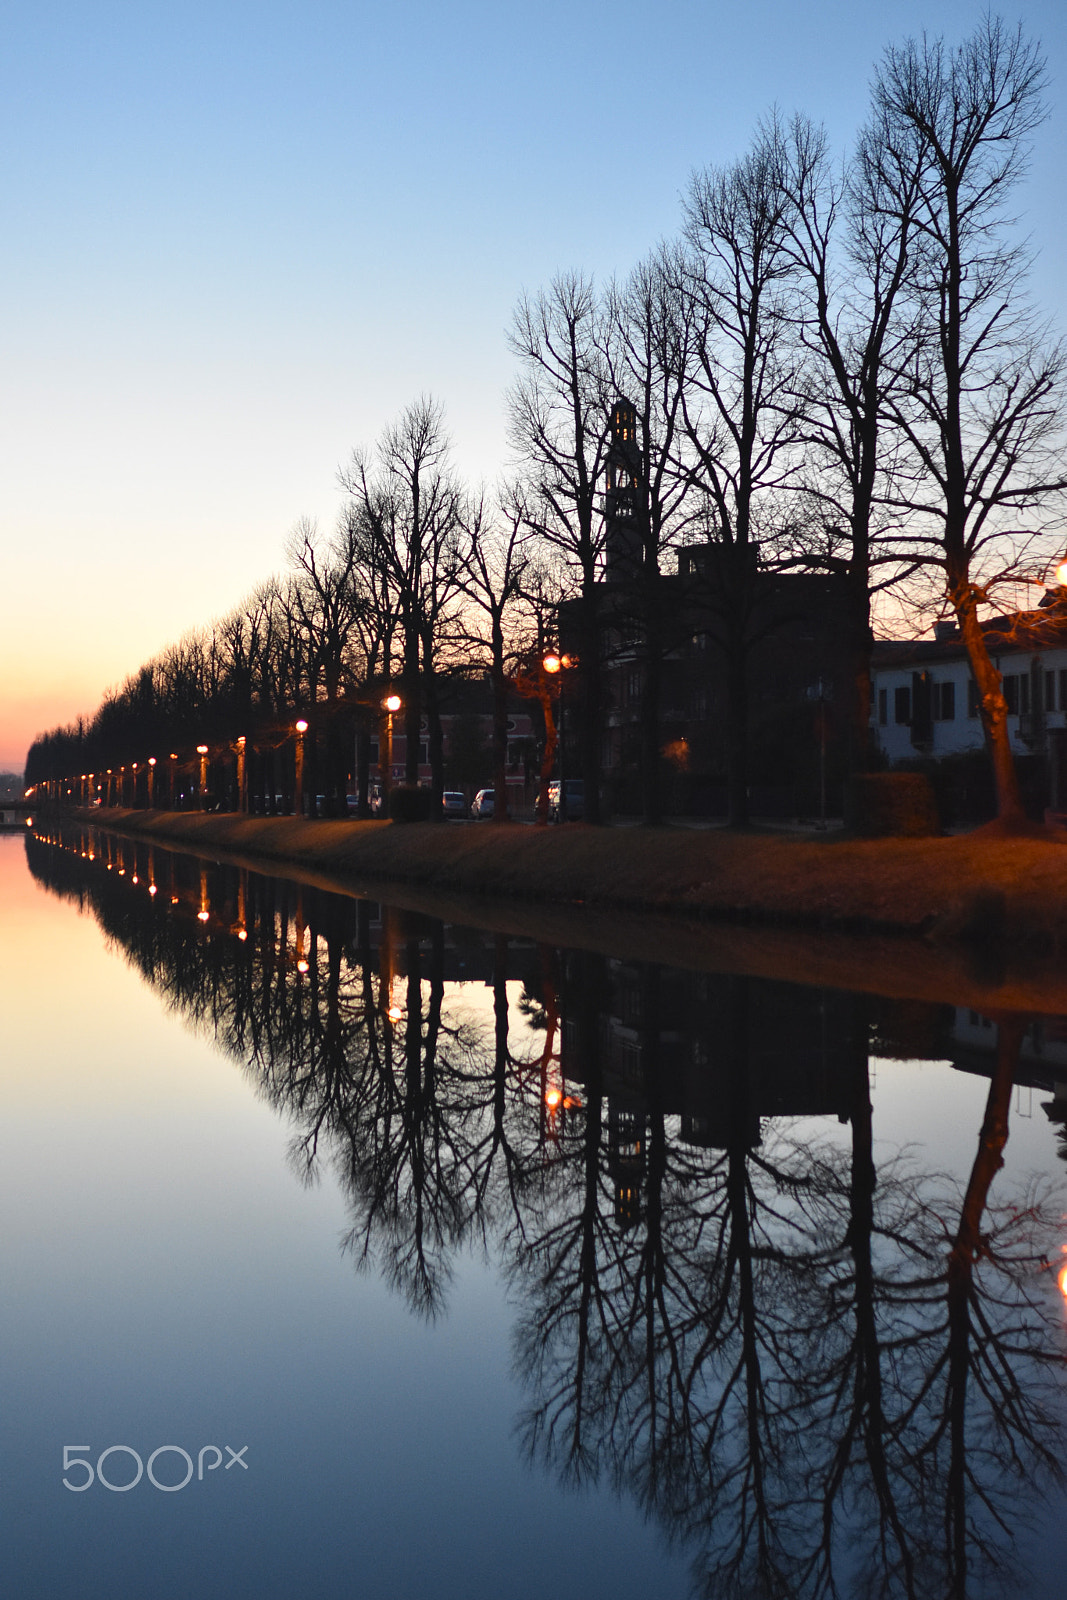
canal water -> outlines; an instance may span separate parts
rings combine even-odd
[[[1067,1445],[1064,1310],[1067,1019],[1006,1017],[810,988],[549,946],[74,828],[51,837],[0,837],[3,1052],[0,1473],[1,1593],[12,1600],[221,1597],[478,1600],[565,1597],[1062,1595],[1067,1523],[1058,1472]]]

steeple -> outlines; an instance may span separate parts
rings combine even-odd
[[[619,396],[613,405],[610,420],[610,438],[605,471],[606,490],[604,499],[606,575],[608,581],[622,582],[634,580],[640,572],[642,563],[641,508],[640,490],[643,467],[642,453],[638,444],[636,410],[629,401]]]

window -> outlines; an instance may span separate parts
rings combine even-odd
[[[884,726],[888,724],[888,691],[883,688],[878,690],[877,705],[877,712],[879,725]]]
[[[979,699],[978,686],[973,678],[969,678],[967,685],[967,718],[977,718],[979,714]]]
[[[946,721],[955,720],[955,684],[951,680],[933,684],[932,704],[934,720]]]
[[[897,687],[894,692],[894,722],[899,725],[911,725],[911,692],[909,687]]]
[[[1058,676],[1059,678],[1059,705],[1061,710],[1067,711],[1067,669],[1060,669]]]
[[[1056,710],[1056,676],[1054,672],[1047,670],[1044,674],[1044,708],[1046,712]]]
[[[1027,715],[1030,710],[1030,678],[1028,673],[1006,675],[1003,679],[1003,691],[1009,715]]]

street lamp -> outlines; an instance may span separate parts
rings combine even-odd
[[[306,719],[298,719],[295,724],[296,740],[295,755],[294,808],[297,815],[303,815],[304,809],[303,797],[304,779],[304,736],[309,728]]]
[[[148,763],[148,805],[149,809],[153,809],[154,805],[154,792],[155,770],[157,763],[157,758],[151,757]]]
[[[379,763],[379,781],[381,814],[388,815],[388,797],[391,779],[393,727],[393,716],[401,707],[401,697],[392,693],[383,700],[382,705],[386,712],[385,740]]]
[[[246,757],[247,743],[246,736],[239,736],[237,740],[237,807],[238,811],[243,813],[247,811],[246,764]]]
[[[199,785],[200,797],[200,810],[206,810],[207,768],[208,750],[207,744],[199,744],[196,749],[200,757]]]
[[[567,813],[564,762],[564,698],[563,694],[564,674],[574,663],[569,655],[549,653],[542,660],[543,670],[554,680],[558,675],[558,739],[559,793],[558,822],[565,822]]]

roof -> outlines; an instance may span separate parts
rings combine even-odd
[[[1067,648],[1067,592],[1051,590],[1039,608],[990,618],[980,624],[991,654],[1036,652],[1044,649]],[[902,667],[939,662],[947,664],[966,659],[967,651],[958,631],[946,638],[877,641],[872,650],[872,665],[877,668]]]

